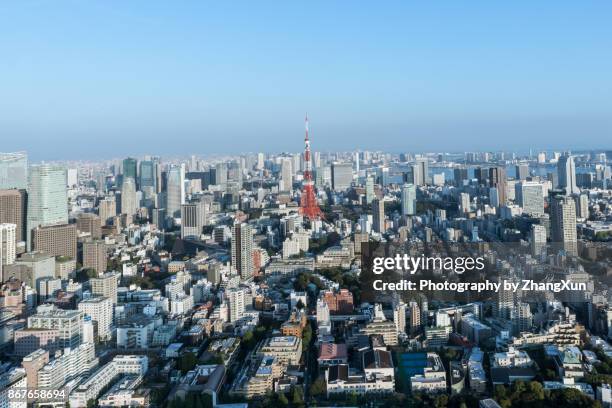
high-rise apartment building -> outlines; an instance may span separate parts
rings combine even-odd
[[[247,279],[253,276],[254,269],[253,264],[253,232],[251,226],[245,223],[235,224],[232,229],[231,249],[232,263],[233,269],[239,274],[242,279]]]
[[[531,243],[531,251],[533,256],[538,256],[542,254],[545,249],[547,238],[546,228],[543,225],[533,224],[531,227],[530,239]]]
[[[281,162],[281,168],[279,184],[279,191],[284,192],[288,192],[292,191],[293,181],[293,170],[292,172],[293,161],[289,158],[283,158]]]
[[[418,303],[413,301],[414,302],[410,302],[410,313],[409,311],[410,317],[410,332],[413,333],[417,332],[420,328],[421,324],[421,311],[419,307]]]
[[[383,235],[386,231],[385,216],[385,211],[384,200],[374,199],[372,202],[373,224],[373,230]]]
[[[402,188],[401,202],[402,210],[402,215],[416,215],[416,204],[417,200],[416,195],[416,186],[413,184],[404,184]]]
[[[374,177],[370,175],[366,177],[365,188],[366,205],[370,205],[376,196],[375,197],[374,181]]]
[[[506,205],[507,201],[507,178],[505,169],[501,167],[493,167],[489,169],[489,183],[490,187],[496,187],[498,191],[498,197],[499,205]]]
[[[105,242],[102,240],[91,240],[83,243],[83,268],[93,269],[100,275],[105,273],[107,266],[107,248]]]
[[[428,181],[429,175],[429,164],[427,158],[417,158],[414,165],[412,166],[413,174],[413,184],[418,185],[426,185]]]
[[[27,223],[27,246],[29,251],[32,246],[31,234],[33,229],[39,226],[43,226],[55,224],[68,224],[68,206],[66,184],[66,172],[64,168],[48,164],[30,166],[28,177]]]
[[[25,226],[26,222],[26,215],[27,195],[25,190],[9,189],[4,190],[0,190],[0,223],[8,223],[16,225],[16,232],[15,236],[16,242],[24,241],[26,238]]]
[[[16,233],[16,224],[11,224],[4,223],[0,225],[0,278],[3,283],[5,280],[4,273],[4,269],[5,265],[10,265],[15,262],[16,254],[16,241],[15,237]]]
[[[551,240],[553,244],[564,250],[569,255],[576,256],[578,252],[577,247],[576,211],[574,200],[570,197],[557,196],[552,199],[551,210]]]
[[[76,260],[77,254],[77,231],[76,224],[55,224],[57,225],[38,226],[32,230],[32,242],[33,250],[47,253],[54,256],[65,256]]]
[[[118,285],[117,280],[117,274],[113,272],[108,272],[96,278],[92,278],[89,280],[91,289],[91,293],[96,296],[106,297],[112,300],[113,305],[117,305],[117,289]]]
[[[77,218],[77,223],[76,223],[78,231],[82,233],[89,233],[93,239],[97,239],[101,238],[101,224],[100,217],[95,214],[91,213],[80,213]]]
[[[229,313],[229,322],[235,322],[239,320],[243,317],[245,310],[245,290],[241,288],[233,288],[228,291],[227,294]]]
[[[78,310],[82,312],[85,315],[90,316],[97,330],[97,336],[100,341],[110,340],[112,337],[112,333],[111,329],[113,321],[113,304],[110,298],[103,297],[92,297],[92,298],[81,300],[78,305]]]
[[[469,193],[460,193],[459,208],[462,213],[466,214],[470,212],[471,210],[471,201]]]
[[[100,221],[101,226],[105,226],[111,219],[117,215],[116,205],[116,201],[115,197],[106,197],[100,201],[98,206],[98,210]]]

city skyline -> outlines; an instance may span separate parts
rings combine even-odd
[[[4,97],[0,104],[0,128],[5,136],[3,151],[27,150],[34,161],[111,157],[117,146],[134,154],[187,155],[193,153],[233,153],[237,144],[245,151],[259,151],[273,143],[277,151],[300,151],[302,130],[300,120],[307,111],[311,116],[313,148],[320,151],[341,150],[429,151],[442,145],[450,151],[488,150],[604,148],[612,129],[609,72],[612,60],[602,51],[610,48],[611,30],[606,20],[611,5],[601,2],[527,4],[413,5],[392,2],[383,7],[318,3],[303,5],[278,3],[217,5],[187,2],[178,7],[159,3],[131,3],[119,7],[100,2],[42,2],[2,4],[0,46],[8,62],[0,68]]]

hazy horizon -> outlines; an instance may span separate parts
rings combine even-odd
[[[457,3],[445,2],[414,4],[387,2],[383,4],[251,2],[209,3],[190,1],[178,3],[136,1],[127,3],[60,1],[24,1],[0,4],[0,49],[4,60],[0,67],[0,130],[3,151],[26,150],[33,161],[97,159],[146,154],[169,156],[228,154],[251,151],[302,151],[304,113],[310,116],[313,150],[443,151],[609,149],[612,131],[612,56],[612,25],[608,24],[612,3],[600,1],[570,2]]]

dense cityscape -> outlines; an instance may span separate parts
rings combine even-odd
[[[361,151],[319,152],[306,124],[306,136],[295,134],[295,152],[238,154],[233,156],[127,157],[101,161],[29,162],[26,152],[0,154],[0,289],[1,406],[140,407],[294,407],[329,406],[493,408],[498,407],[612,407],[612,294],[609,289],[612,272],[612,150],[571,151],[430,153]],[[417,290],[373,300],[365,284],[364,253],[375,245],[410,250],[437,246],[451,255],[462,248],[477,248],[487,266],[512,279],[542,282],[572,281],[582,284],[580,291],[499,291],[484,297],[446,297]],[[453,271],[438,272],[440,278],[453,281]]]

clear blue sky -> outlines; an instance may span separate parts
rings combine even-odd
[[[0,138],[2,151],[28,150],[33,159],[120,157],[129,154],[199,154],[248,151],[301,150],[304,112],[310,115],[314,149],[444,150],[612,147],[612,3],[608,1],[423,1],[373,2],[341,1],[104,1],[16,0],[0,2]]]

